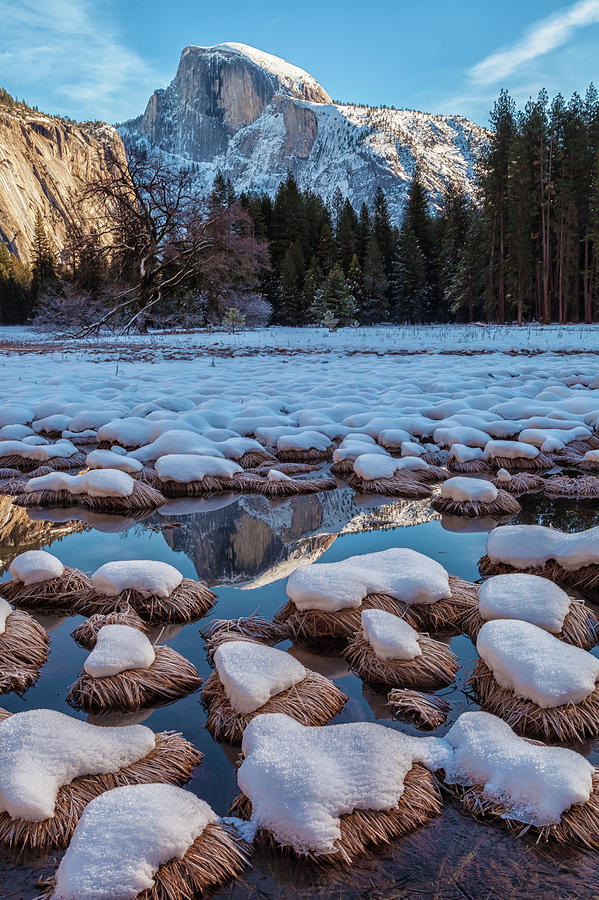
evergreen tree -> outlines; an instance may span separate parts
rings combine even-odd
[[[351,261],[356,252],[356,233],[358,225],[358,220],[354,210],[349,200],[346,200],[339,218],[336,233],[337,257],[341,265],[344,272],[348,273]]]
[[[386,197],[380,185],[379,184],[375,194],[373,208],[373,230],[381,256],[383,267],[387,277],[391,272],[391,266],[394,247],[394,243],[393,230],[391,225]]]
[[[412,228],[404,224],[399,237],[397,249],[394,259],[394,265],[392,278],[393,298],[393,315],[396,321],[405,321],[413,323],[426,321],[430,313],[430,297],[431,293],[428,281],[427,262]]]
[[[57,280],[56,261],[56,255],[53,245],[46,232],[41,212],[37,208],[34,223],[34,232],[32,246],[32,288],[35,300],[39,297],[42,292],[54,286]]]
[[[364,285],[362,273],[358,258],[355,253],[351,260],[347,277],[347,287],[350,294],[354,299],[356,303],[356,317],[363,308],[364,298]]]
[[[27,320],[31,312],[30,284],[31,280],[31,274],[27,266],[12,254],[5,243],[0,242],[0,316],[3,324],[21,323]]]
[[[312,258],[310,266],[307,271],[304,279],[303,296],[304,301],[303,306],[307,315],[311,315],[311,311],[314,305],[317,292],[321,288],[323,279],[321,270],[315,255]]]
[[[381,254],[376,238],[373,234],[368,243],[364,265],[364,298],[362,307],[360,311],[361,320],[366,324],[372,324],[386,320],[388,315],[387,300],[388,281],[384,268]]]
[[[328,222],[325,222],[322,227],[317,248],[317,259],[323,271],[328,272],[334,266],[336,259],[336,246],[332,231]]]
[[[364,202],[361,207],[358,224],[356,232],[356,252],[361,267],[363,270],[368,245],[372,232],[372,219],[367,205]]]

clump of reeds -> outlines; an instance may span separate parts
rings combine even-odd
[[[386,496],[392,496],[405,497],[411,499],[421,499],[431,496],[431,487],[415,477],[415,473],[399,470],[391,478],[365,479],[361,478],[355,471],[348,477],[348,485],[358,492],[363,493],[371,493]]]
[[[596,687],[581,703],[570,703],[555,707],[543,708],[530,699],[518,697],[514,692],[499,685],[492,672],[483,661],[479,659],[468,682],[478,696],[481,707],[503,719],[519,734],[540,739],[561,742],[579,742],[588,737],[596,737],[599,733],[599,691]]]
[[[545,491],[548,496],[559,497],[574,497],[580,499],[593,499],[599,497],[599,478],[592,475],[588,475],[577,478],[570,477],[562,475],[556,475],[545,480]]]
[[[196,481],[180,482],[170,479],[163,480],[156,474],[152,480],[153,486],[163,495],[168,498],[189,497],[199,497],[211,494],[216,494],[228,492],[242,492],[246,473],[238,473],[232,476],[206,475]]]
[[[482,458],[463,461],[458,460],[450,456],[446,464],[452,472],[460,474],[475,474],[484,473],[489,471],[489,462]]]
[[[169,647],[159,645],[155,650],[155,660],[149,667],[124,671],[118,674],[101,677],[95,677],[83,672],[71,687],[66,698],[71,705],[88,713],[99,714],[114,710],[132,712],[147,707],[154,707],[166,704],[196,691],[201,685],[202,681],[195,667],[191,662]]]
[[[31,616],[19,610],[12,610],[6,619],[5,630],[0,636],[0,693],[14,692],[23,693],[38,679],[40,669],[47,659],[49,638],[44,628]]]
[[[430,503],[436,511],[446,514],[475,518],[486,517],[499,518],[517,515],[521,509],[519,502],[510,494],[499,488],[496,498],[490,501],[457,500],[437,494]]]
[[[572,601],[569,609],[564,619],[561,631],[555,635],[558,639],[588,651],[599,643],[599,619],[593,611],[582,602]],[[464,632],[475,642],[481,627],[485,623],[480,614],[478,605],[471,608],[462,618],[461,625]]]
[[[244,639],[272,645],[287,639],[288,635],[285,626],[256,615],[234,619],[215,619],[205,624],[200,630],[200,634],[206,642],[206,651],[211,658],[219,645],[227,641]]]
[[[125,607],[111,613],[105,614],[95,614],[75,629],[71,635],[80,646],[91,651],[96,645],[98,633],[103,626],[116,624],[126,625],[137,629],[147,634],[148,626],[131,607]]]
[[[351,813],[340,816],[341,837],[336,843],[334,852],[326,854],[307,851],[299,853],[290,845],[282,845],[271,831],[259,827],[254,842],[261,846],[275,848],[288,856],[296,856],[321,864],[351,864],[355,857],[362,855],[370,848],[386,844],[423,826],[443,810],[438,784],[432,774],[421,763],[415,763],[405,776],[404,790],[395,807],[387,810],[356,809]],[[245,795],[240,794],[233,803],[230,814],[250,820],[253,805]]]
[[[86,465],[86,455],[81,452],[77,452],[69,456],[62,457],[58,456],[43,461],[43,466],[48,472],[65,471],[72,469],[79,469]],[[40,468],[40,461],[28,458],[19,454],[10,454],[5,456],[0,456],[0,468],[13,468],[25,473],[29,473],[36,469]]]
[[[432,639],[427,635],[420,634],[417,640],[422,654],[411,659],[380,659],[360,630],[350,642],[345,653],[349,665],[359,677],[372,684],[397,687],[417,688],[423,690],[434,690],[452,683],[459,668],[459,662],[447,644]]]
[[[528,574],[534,574],[565,586],[573,587],[595,601],[599,585],[599,564],[593,563],[574,569],[567,569],[563,567],[552,558],[538,565],[521,568],[500,560],[492,560],[486,553],[478,562],[480,572],[482,576],[486,576],[524,571]]]
[[[91,800],[108,790],[125,785],[153,783],[164,783],[182,785],[187,782],[193,770],[201,762],[202,754],[179,733],[162,732],[156,734],[155,747],[151,752],[141,759],[112,773],[81,776],[60,788],[58,792],[54,815],[45,821],[35,822],[13,817],[6,811],[0,812],[0,845],[22,852],[30,851],[43,852],[66,849],[84,809]],[[0,709],[0,722],[9,717],[10,713]]]
[[[27,491],[17,495],[14,500],[14,504],[25,507],[50,507],[81,506],[89,510],[109,513],[134,514],[139,511],[155,509],[165,504],[165,497],[149,484],[139,480],[134,482],[131,494],[124,496],[93,496],[83,493],[77,495],[66,490],[49,490]]]
[[[525,472],[520,472],[512,475],[510,481],[505,481],[498,478],[491,479],[496,488],[513,495],[518,496],[527,493],[533,493],[543,490],[545,485],[545,481],[541,476]]]
[[[74,614],[80,612],[82,608],[82,598],[93,586],[90,578],[82,572],[74,568],[64,567],[62,575],[31,584],[26,584],[14,577],[2,584],[2,596],[12,604],[29,610],[50,612],[65,611]]]
[[[553,460],[545,453],[540,452],[534,457],[526,457],[522,456],[513,458],[494,457],[489,461],[494,469],[499,469],[503,468],[511,474],[522,471],[535,472],[545,471],[553,468],[554,464]]]
[[[250,493],[259,493],[271,499],[279,499],[295,495],[316,493],[322,491],[335,489],[338,485],[333,478],[306,479],[292,478],[281,480],[270,480],[257,474],[248,474],[242,479],[243,491]]]
[[[97,613],[105,615],[127,607],[132,609],[144,622],[155,625],[180,623],[184,624],[195,621],[205,615],[216,603],[216,596],[204,583],[184,578],[168,597],[161,597],[153,594],[147,595],[133,589],[126,589],[115,595],[107,595],[97,592],[91,582],[89,590],[82,595],[78,607],[82,614],[90,616]]]
[[[390,690],[387,697],[387,704],[398,718],[422,729],[434,729],[445,723],[450,709],[450,704],[440,696],[422,693],[411,689],[402,688]]]
[[[278,470],[287,475],[292,476],[314,472],[319,470],[323,467],[319,464],[288,462],[281,462],[274,459],[274,466],[272,462],[268,461],[257,466],[256,468],[258,472],[268,471],[274,467]]]
[[[327,449],[321,450],[316,448],[302,449],[296,448],[277,451],[276,456],[281,462],[302,463],[309,463],[322,462],[331,460],[336,445],[332,443]]]

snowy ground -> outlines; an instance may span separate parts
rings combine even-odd
[[[341,329],[331,334],[325,328],[302,328],[278,327],[243,331],[236,334],[199,331],[183,333],[169,332],[127,336],[108,334],[83,341],[40,333],[27,326],[0,326],[0,344],[55,346],[65,350],[109,351],[112,356],[130,346],[160,353],[178,349],[184,352],[213,352],[242,355],[258,351],[267,352],[347,353],[364,352],[380,354],[432,353],[507,352],[525,353],[551,351],[564,353],[599,352],[599,325],[508,326],[474,325],[384,326]]]

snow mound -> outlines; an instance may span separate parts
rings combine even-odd
[[[539,455],[539,449],[530,444],[518,441],[502,440],[491,440],[486,445],[484,449],[484,458],[488,460],[496,458],[517,459],[522,458],[533,459]]]
[[[156,460],[155,468],[159,478],[163,481],[175,481],[179,483],[188,483],[201,480],[207,476],[230,478],[243,471],[242,467],[230,459],[206,456],[179,454],[167,454]]]
[[[275,469],[270,469],[267,474],[267,481],[289,481],[293,480],[291,477],[280,471]]]
[[[82,815],[69,846],[58,868],[53,900],[131,900],[154,886],[154,877],[159,867],[174,858],[181,858],[208,825],[218,823],[218,817],[207,803],[182,788],[164,784],[147,784],[120,787],[104,793],[90,802]]]
[[[70,441],[64,440],[59,441],[53,444],[44,443],[39,445],[30,443],[25,439],[21,441],[14,441],[8,440],[0,443],[0,454],[3,456],[16,455],[29,460],[40,462],[44,462],[56,458],[69,458],[79,451]]]
[[[402,619],[386,611],[377,609],[362,610],[361,619],[363,638],[368,641],[378,659],[397,659],[410,660],[423,654],[418,639],[418,632]]]
[[[496,500],[498,493],[497,488],[489,481],[479,479],[457,476],[459,477],[453,477],[442,483],[441,488],[441,496],[445,498],[460,502],[467,502],[490,503]]]
[[[463,463],[483,458],[483,450],[479,447],[469,447],[460,443],[453,443],[450,449],[448,459]]]
[[[549,580],[538,576],[521,573],[501,574],[490,578],[480,586],[478,606],[480,615],[484,620],[507,619],[514,619],[527,621],[551,633],[557,634],[562,630],[563,624],[570,607],[570,597],[560,587]]]
[[[16,580],[28,585],[39,583],[62,575],[64,571],[64,566],[58,558],[46,551],[40,550],[24,552],[16,557],[10,565],[10,573]]]
[[[96,570],[92,576],[92,580],[95,590],[99,593],[106,596],[115,596],[126,590],[132,590],[138,592],[144,597],[153,596],[164,598],[169,597],[182,582],[183,576],[175,567],[163,562],[153,560],[112,561],[103,565]]]
[[[564,643],[546,631],[528,622],[509,619],[499,619],[484,623],[479,633],[476,646],[480,657],[492,671],[497,682],[517,696],[532,701],[542,708],[550,708],[569,703],[580,703],[594,691],[596,682],[599,677],[599,660],[591,654],[577,647]]]
[[[119,470],[131,475],[141,471],[143,467],[142,463],[135,459],[113,450],[94,450],[87,455],[86,462],[90,469],[110,469]]]
[[[135,627],[119,624],[108,624],[99,629],[96,644],[85,662],[84,667],[85,672],[91,676],[97,678],[119,674],[125,671],[146,668],[152,665],[155,659],[155,653],[154,648],[146,635]]]
[[[359,607],[367,594],[378,593],[390,595],[408,605],[429,604],[451,597],[447,572],[439,563],[416,551],[404,548],[391,548],[383,551],[355,556],[335,563],[318,563],[301,566],[292,573],[287,582],[287,594],[299,610],[318,609],[335,612],[342,609]]]
[[[140,760],[155,748],[155,735],[149,728],[139,725],[116,727],[96,726],[49,709],[37,709],[14,714],[0,724],[0,811],[7,811],[11,817],[34,821],[43,821],[53,816],[58,790],[79,776],[113,772]]]
[[[483,797],[505,807],[505,815],[520,822],[541,826],[559,823],[563,812],[589,799],[592,787],[593,766],[580,754],[570,749],[535,745],[515,734],[506,722],[483,711],[462,713],[444,738],[453,749],[445,768],[445,779],[449,784],[474,785],[484,786]]]
[[[217,671],[226,694],[235,711],[244,714],[252,713],[263,705],[271,698],[305,679],[307,673],[305,667],[288,653],[269,646],[243,641],[227,641],[219,646],[214,655],[214,659]]]
[[[318,431],[307,430],[291,434],[280,436],[277,442],[277,448],[279,451],[296,450],[307,450],[314,449],[326,452],[332,441],[324,434]]]
[[[363,722],[316,727],[304,726],[282,714],[264,714],[254,718],[245,729],[242,748],[245,758],[238,772],[239,787],[252,802],[252,824],[270,830],[281,844],[290,844],[299,853],[333,853],[340,836],[340,816],[358,809],[394,809],[404,791],[404,778],[416,761],[434,768],[441,768],[445,745],[436,738],[416,738],[377,724]]]
[[[78,475],[70,475],[63,472],[53,472],[43,476],[30,479],[25,486],[25,492],[50,491],[66,491],[71,494],[76,495],[86,494],[92,497],[129,497],[133,491],[135,482],[127,473],[113,469],[94,469]]]
[[[565,533],[557,529],[539,525],[509,525],[496,528],[490,532],[487,542],[487,554],[492,561],[503,562],[517,568],[533,568],[544,564],[550,560],[554,560],[566,570],[573,571],[585,566],[599,563],[599,526],[580,532]]]

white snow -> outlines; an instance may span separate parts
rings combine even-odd
[[[46,551],[40,550],[31,550],[18,555],[12,562],[10,566],[10,574],[17,580],[26,585],[38,583],[61,576],[64,571],[64,566],[58,558]]]
[[[12,606],[7,602],[4,598],[0,597],[0,635],[4,634],[6,630],[6,622],[8,618],[13,610]]]
[[[277,440],[277,448],[280,451],[293,450],[307,450],[314,449],[326,452],[332,441],[325,435],[320,432],[310,431],[302,431],[295,434],[283,435]]]
[[[14,714],[0,724],[0,811],[7,811],[11,817],[34,821],[43,821],[53,816],[57,794],[60,788],[80,776],[112,772],[140,760],[155,748],[155,734],[145,726],[104,727],[96,726],[49,709],[36,709]]]
[[[119,674],[124,671],[147,668],[152,665],[155,659],[155,653],[154,648],[146,635],[138,629],[127,625],[119,624],[108,624],[99,629],[95,646],[84,663],[84,671],[91,676],[97,678]]]
[[[451,447],[454,443],[463,444],[472,447],[484,448],[489,442],[490,438],[489,434],[477,428],[473,428],[468,426],[451,424],[449,427],[442,427],[436,428],[433,434],[433,441],[441,447]]]
[[[219,646],[214,655],[215,666],[226,694],[233,708],[238,712],[244,714],[252,713],[261,707],[272,697],[303,681],[307,674],[305,667],[288,653],[266,645],[244,641],[226,641]]]
[[[173,480],[179,483],[188,483],[201,480],[207,476],[231,478],[235,475],[243,472],[242,466],[229,459],[206,456],[170,454],[156,459],[155,468],[159,478],[163,481]]]
[[[270,469],[267,474],[267,481],[288,481],[293,480],[291,477],[280,471],[276,469]]]
[[[208,825],[218,823],[218,817],[207,803],[182,788],[165,784],[125,785],[104,793],[90,802],[81,817],[69,846],[57,870],[53,900],[132,900],[153,887],[155,875],[160,866],[175,858],[181,858]]]
[[[513,732],[509,725],[499,718],[482,711],[462,713],[444,738],[453,750],[445,764],[445,779],[448,784],[477,785],[484,787],[483,797],[506,808],[506,815],[520,822],[541,826],[559,823],[563,812],[589,799],[592,787],[593,766],[580,754],[570,749],[533,744]]]
[[[496,474],[496,478],[499,482],[506,483],[512,481],[512,476],[506,469],[500,468]]]
[[[388,455],[381,455],[368,452],[358,456],[354,460],[353,471],[361,478],[366,481],[374,480],[378,479],[391,478],[400,467],[401,459],[396,459]]]
[[[565,643],[537,626],[528,622],[509,619],[498,619],[485,623],[480,630],[476,644],[479,655],[493,672],[496,680],[501,686],[514,692],[516,696],[531,700],[542,708],[550,708],[569,703],[579,703],[592,693],[599,675],[599,659],[582,649]]]
[[[451,597],[447,572],[438,562],[414,550],[403,548],[392,548],[369,554],[358,555],[335,563],[317,563],[299,567],[290,576],[287,583],[287,594],[299,610],[318,609],[334,612],[342,609],[359,607],[366,596],[371,593],[387,594],[409,605],[429,604]]]
[[[242,751],[245,758],[238,772],[238,785],[252,803],[252,824],[270,830],[281,844],[291,844],[298,853],[333,853],[340,836],[340,816],[358,809],[393,809],[404,791],[404,778],[416,761],[439,769],[444,753],[444,743],[434,738],[416,738],[375,723],[357,722],[319,727],[304,726],[281,714],[262,714],[251,721],[244,731]]]
[[[0,452],[1,456],[17,455],[29,460],[42,462],[59,457],[62,458],[68,458],[77,453],[77,448],[69,441],[61,440],[53,444],[48,444],[36,445],[28,442],[27,437],[22,441],[12,441],[8,440],[0,443]]]
[[[361,620],[363,636],[369,643],[377,657],[381,659],[395,659],[410,660],[422,654],[418,638],[418,632],[402,619],[386,611],[377,609],[370,609],[361,611]]]
[[[55,472],[30,479],[25,486],[25,492],[35,492],[44,490],[53,491],[66,491],[74,495],[86,494],[93,497],[126,497],[131,495],[135,484],[134,480],[126,473],[115,469],[94,469],[80,475],[72,475],[62,472]]]
[[[461,476],[457,476],[449,479],[441,484],[441,496],[455,501],[462,502],[490,503],[496,500],[498,493],[497,488],[489,481]]]
[[[482,459],[484,455],[483,450],[479,447],[471,447],[458,443],[453,443],[450,449],[448,459],[452,459],[458,462],[467,462],[478,459]]]
[[[538,576],[522,573],[494,575],[480,586],[478,602],[479,613],[484,620],[503,619],[520,619],[531,623],[552,633],[557,634],[562,630],[564,619],[570,608],[570,597],[560,587],[549,580]]]
[[[491,560],[503,562],[518,568],[533,568],[544,564],[550,560],[554,560],[566,570],[576,570],[587,565],[599,563],[599,526],[580,532],[566,533],[556,529],[538,525],[509,525],[496,528],[490,532],[487,542],[487,554]]]
[[[138,592],[144,597],[155,596],[163,598],[169,597],[182,582],[183,576],[177,569],[169,564],[154,560],[129,560],[109,562],[101,566],[92,574],[92,580],[95,590],[99,593],[106,596],[115,596],[126,590],[132,590]]]
[[[142,470],[143,464],[130,456],[126,456],[113,450],[94,450],[87,455],[86,462],[89,468],[94,469],[116,469],[130,474],[134,474]]]
[[[166,455],[198,454],[223,458],[223,454],[213,442],[207,440],[200,435],[192,431],[170,428],[149,444],[131,452],[132,457],[142,462],[150,462]]]
[[[510,459],[521,459],[519,458],[532,459],[539,455],[539,449],[529,444],[518,441],[500,440],[491,440],[486,445],[484,449],[484,455],[485,459],[503,458]]]

